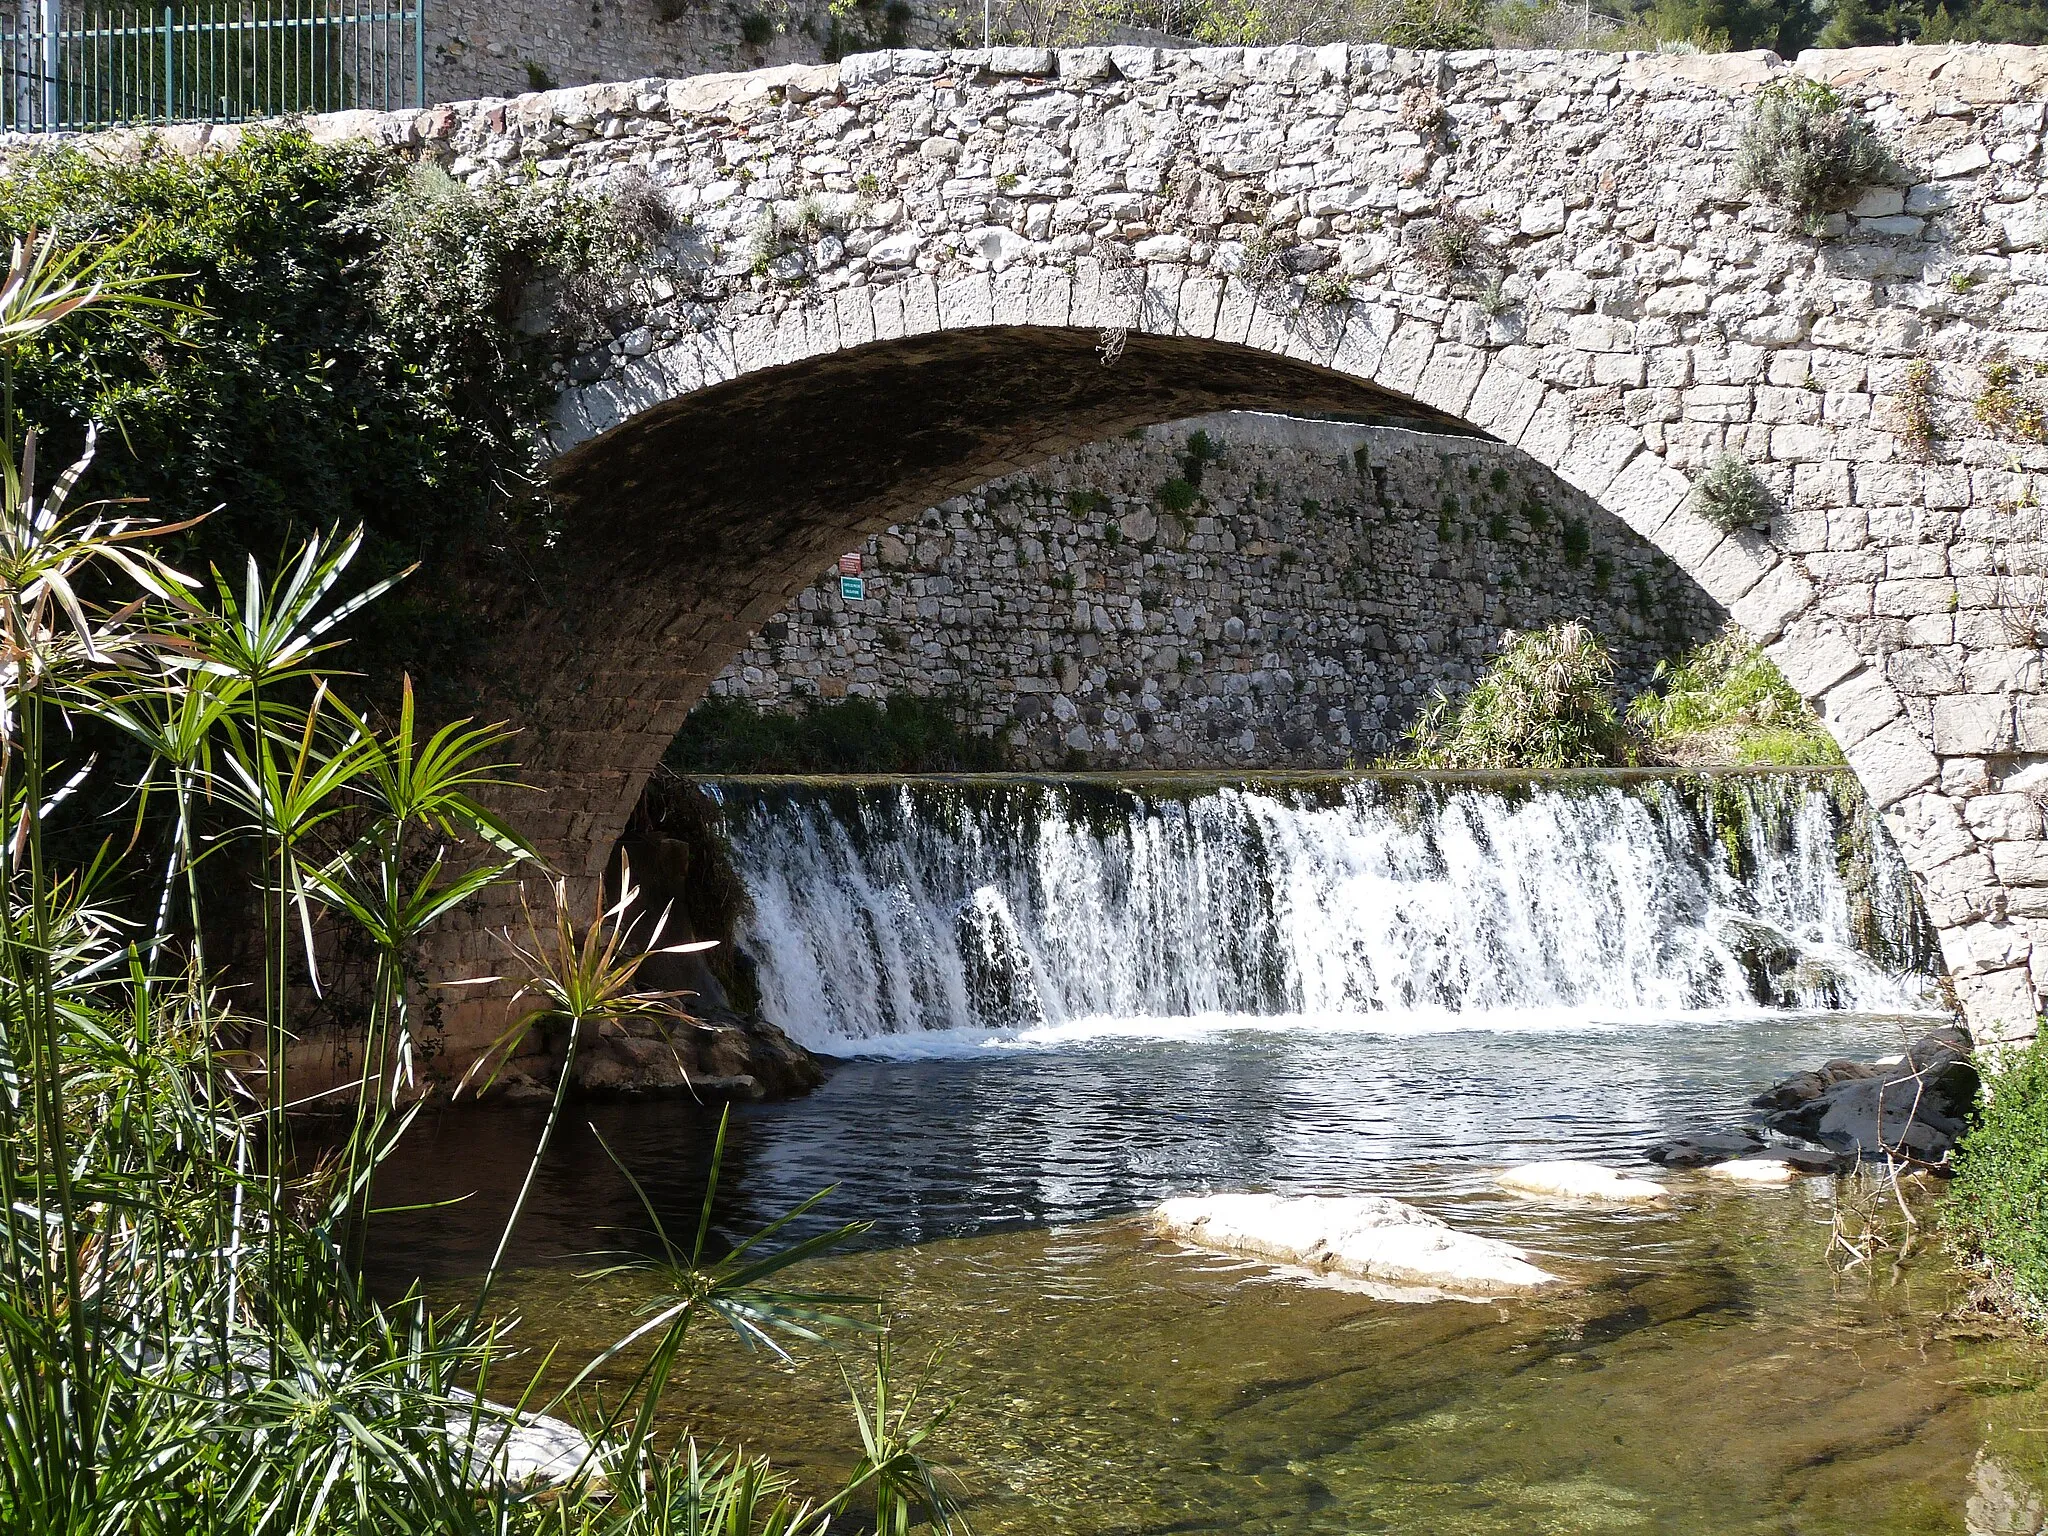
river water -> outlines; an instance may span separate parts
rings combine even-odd
[[[1925,1237],[1846,1270],[1828,1258],[1838,1208],[1832,1180],[1751,1192],[1672,1174],[1670,1210],[1606,1211],[1504,1197],[1490,1176],[1513,1161],[1586,1156],[1637,1169],[1647,1140],[1736,1123],[1760,1087],[1829,1056],[1883,1056],[1939,1019],[1929,940],[1898,860],[1835,780],[1774,777],[1526,788],[1336,779],[1241,784],[729,785],[720,791],[754,912],[743,933],[769,1015],[840,1063],[814,1096],[735,1112],[715,1214],[724,1241],[835,1185],[792,1235],[858,1219],[873,1226],[801,1272],[801,1284],[883,1298],[903,1375],[942,1349],[933,1390],[957,1405],[937,1439],[981,1532],[1953,1532],[2000,1530],[2002,1489],[2048,1481],[2048,1365],[2036,1349],[1953,1321],[1961,1281]],[[575,1360],[626,1330],[657,1287],[593,1255],[656,1247],[626,1167],[672,1234],[693,1230],[716,1123],[712,1110],[675,1103],[593,1105],[574,1119],[541,1177],[503,1298]],[[1399,1195],[1465,1228],[1512,1240],[1579,1282],[1564,1295],[1500,1303],[1392,1303],[1182,1249],[1147,1232],[1140,1215],[1164,1195],[1241,1188]],[[467,1195],[461,1204],[389,1218],[379,1243],[379,1283],[459,1292],[486,1258],[538,1127],[526,1112],[434,1121],[383,1184],[395,1205]],[[861,1369],[861,1342],[803,1348],[792,1366],[708,1332],[691,1348],[671,1422],[761,1451],[819,1481],[848,1466],[857,1444],[839,1368]]]

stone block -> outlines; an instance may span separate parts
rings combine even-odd
[[[1914,868],[1934,868],[1968,855],[1983,860],[1977,842],[1956,801],[1934,787],[1907,795],[1884,814],[1885,825]]]
[[[2005,886],[2048,886],[2048,843],[2037,839],[1996,843],[1991,845],[1989,851],[1998,880]]]
[[[1903,714],[1853,747],[1844,746],[1873,806],[1881,811],[1910,793],[1937,781],[1940,766]]]
[[[1824,720],[1837,741],[1847,751],[1900,717],[1903,706],[1895,692],[1873,671],[1865,667],[1829,688],[1821,698],[1819,707]]]
[[[1489,363],[1489,354],[1475,348],[1447,342],[1438,344],[1431,356],[1416,393],[1417,400],[1454,416],[1463,416],[1480,383]]]
[[[993,323],[994,296],[991,275],[985,272],[977,272],[944,280],[937,288],[938,328],[947,330],[987,327]]]
[[[1486,372],[1467,407],[1467,420],[1505,442],[1517,442],[1541,404],[1545,386],[1495,355],[1489,363]]]
[[[1776,551],[1756,535],[1740,532],[1729,534],[1719,542],[1709,555],[1695,563],[1690,569],[1696,580],[1722,606],[1731,608],[1756,587],[1781,559]]]
[[[1962,801],[1962,815],[1974,834],[1988,843],[2021,842],[2040,839],[2044,834],[2042,804],[2032,795],[2015,793],[1999,794],[1978,794]]]
[[[1831,622],[1815,617],[1791,623],[1777,641],[1766,645],[1767,654],[1801,696],[1811,701],[1864,666],[1864,659]]]
[[[1071,276],[1060,269],[1040,266],[1032,269],[1030,275],[1029,324],[1049,328],[1064,328],[1069,325],[1074,283]]]
[[[871,291],[864,285],[853,285],[831,294],[831,301],[837,316],[842,347],[862,346],[875,339],[875,318]]]
[[[1413,397],[1438,343],[1437,328],[1423,321],[1409,317],[1401,321],[1375,370],[1375,382],[1400,394]]]
[[[2041,1006],[2036,987],[2026,968],[2012,967],[1957,980],[1957,990],[1964,1006],[1966,1018],[1979,1045],[2020,1045],[2034,1038]]]
[[[1793,561],[1780,562],[1745,595],[1730,606],[1730,615],[1754,641],[1767,644],[1778,637],[1785,627],[1812,605],[1815,593],[1814,585]]]
[[[1059,63],[1053,50],[1046,48],[1016,47],[996,47],[988,50],[984,67],[991,75],[1006,76],[1051,76],[1059,72]]]
[[[1998,695],[1958,695],[1931,700],[1933,750],[1944,755],[1997,755],[2013,751],[2017,733],[2011,701]]]
[[[1575,433],[1556,467],[1559,476],[1594,498],[1602,497],[1628,461],[1642,449],[1642,436],[1635,429],[1615,423],[1586,423]]]
[[[1328,367],[1350,378],[1368,380],[1372,378],[1398,325],[1398,313],[1387,307],[1355,303],[1348,307],[1343,332],[1331,354]]]
[[[1178,297],[1178,328],[1184,334],[1205,339],[1215,337],[1224,289],[1223,279],[1205,273],[1189,275],[1180,286]]]
[[[1691,492],[1689,482],[1654,453],[1644,452],[1630,460],[1615,477],[1602,498],[1605,505],[1640,535],[1661,545],[1664,530]]]

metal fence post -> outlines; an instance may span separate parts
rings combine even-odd
[[[163,120],[167,124],[175,121],[174,102],[175,55],[174,51],[173,6],[166,5],[163,12],[164,42]]]
[[[43,31],[41,54],[44,79],[44,131],[54,131],[58,126],[59,89],[58,80],[60,54],[61,0],[44,0],[42,17]]]

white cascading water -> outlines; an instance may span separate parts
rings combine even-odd
[[[1929,943],[1908,878],[1891,845],[1816,778],[1506,789],[1350,780],[1305,787],[1219,786],[1174,793],[1082,783],[719,788],[736,862],[754,904],[740,941],[757,963],[764,1013],[816,1051],[909,1054],[1004,1040],[1158,1031],[1193,1021],[1242,1027],[1543,1027],[1545,1019],[1715,1013],[1774,1007],[1908,1013],[1934,1004]]]

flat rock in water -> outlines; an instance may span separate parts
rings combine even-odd
[[[1760,1156],[1739,1158],[1709,1165],[1703,1170],[1707,1175],[1734,1183],[1756,1185],[1787,1185],[1799,1174],[1792,1163],[1783,1158]]]
[[[1517,1166],[1496,1174],[1496,1184],[1518,1195],[1592,1200],[1646,1205],[1667,1201],[1668,1189],[1656,1182],[1631,1177],[1593,1162],[1553,1161]]]
[[[1672,1138],[1645,1148],[1644,1155],[1648,1161],[1670,1168],[1691,1168],[1700,1167],[1756,1153],[1767,1144],[1767,1138],[1760,1132],[1744,1128],[1726,1132],[1716,1132]]]
[[[1560,1283],[1562,1279],[1531,1264],[1521,1250],[1508,1243],[1455,1230],[1434,1216],[1386,1196],[1296,1197],[1241,1193],[1172,1199],[1158,1206],[1151,1221],[1157,1231],[1200,1247],[1263,1258],[1324,1273],[1398,1286],[1434,1288],[1451,1295],[1484,1296],[1511,1294]]]

